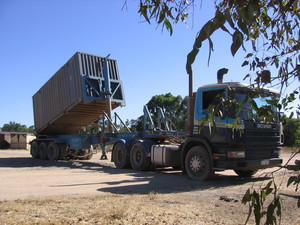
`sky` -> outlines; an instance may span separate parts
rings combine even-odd
[[[127,0],[127,5],[123,8],[125,0],[5,0],[0,0],[0,119],[0,128],[4,124],[13,121],[29,126],[34,124],[33,114],[32,97],[39,89],[74,53],[78,51],[105,57],[110,53],[110,58],[117,60],[125,94],[126,106],[116,110],[123,120],[136,118],[143,114],[143,107],[154,95],[165,94],[170,92],[175,96],[179,95],[184,96],[188,95],[188,77],[185,70],[186,56],[192,48],[193,43],[199,28],[214,16],[214,10],[213,1],[203,1],[201,6],[197,4],[187,24],[180,23],[173,26],[174,32],[172,36],[165,30],[153,23],[150,25],[138,14],[139,0]],[[241,49],[233,58],[230,52],[231,37],[220,31],[213,35],[214,50],[208,67],[208,46],[206,42],[202,47],[193,68],[194,72],[194,91],[199,86],[216,82],[216,74],[218,69],[226,67],[230,70],[224,77],[224,81],[237,81],[242,82],[245,75],[249,72],[247,68],[241,68],[245,54]]]

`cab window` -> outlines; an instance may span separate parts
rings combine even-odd
[[[225,90],[223,89],[218,89],[220,90],[215,90],[205,91],[203,92],[203,96],[202,109],[204,112],[207,111],[210,106],[217,105],[220,103],[220,97],[225,94]]]

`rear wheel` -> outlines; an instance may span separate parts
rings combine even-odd
[[[119,142],[114,145],[113,154],[113,161],[116,167],[120,169],[129,168],[130,166],[130,159],[128,155],[127,154],[127,149],[125,143],[121,142]]]
[[[188,152],[185,159],[185,168],[188,175],[191,179],[198,180],[206,180],[213,174],[212,170],[211,161],[209,155],[207,151],[204,147],[200,146],[196,146],[192,148],[191,148]]]
[[[59,158],[60,152],[58,144],[53,143],[55,142],[50,142],[50,143],[47,148],[47,155],[48,159],[52,161],[60,159]]]
[[[47,154],[47,143],[43,142],[41,144],[40,142],[39,149],[39,155],[40,159],[46,160],[48,159]]]
[[[234,171],[239,177],[246,178],[250,178],[255,174],[256,174],[258,170],[234,170]]]
[[[31,157],[35,159],[39,158],[39,150],[38,146],[39,147],[37,142],[35,141],[31,143],[31,145],[30,154],[33,156]]]
[[[146,149],[143,149],[147,146],[144,144],[143,145],[143,141],[137,141],[132,145],[130,153],[130,161],[131,165],[134,170],[140,170],[138,171],[146,170],[149,168],[151,161],[149,156],[148,158],[146,154],[145,153]]]
[[[61,160],[65,159],[67,149],[67,145],[65,144],[59,144],[59,158],[57,159]]]

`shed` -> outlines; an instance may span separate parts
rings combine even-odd
[[[26,150],[30,149],[30,147],[29,143],[34,139],[35,139],[35,135],[33,133],[19,132],[0,132],[0,149],[28,149]]]

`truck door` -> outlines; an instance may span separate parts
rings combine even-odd
[[[227,135],[227,110],[223,106],[221,98],[227,96],[227,89],[224,87],[215,87],[213,88],[207,88],[203,89],[199,88],[197,92],[195,108],[194,125],[195,125],[194,130],[194,134],[202,134],[206,136],[213,143],[225,143]],[[206,121],[202,128],[201,125],[212,111],[214,111],[214,119],[215,123],[210,120]]]

